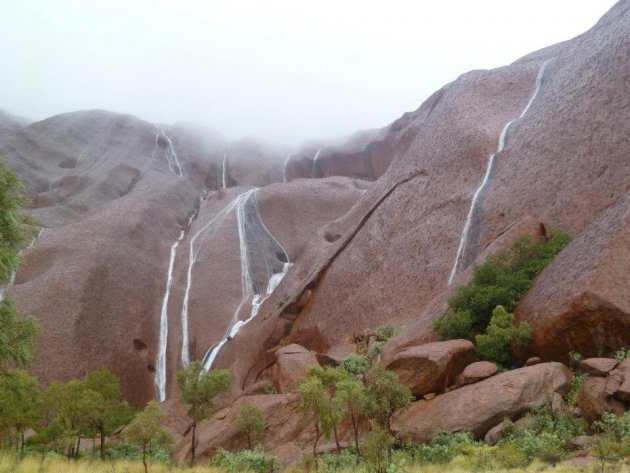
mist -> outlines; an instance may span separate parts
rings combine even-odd
[[[3,66],[0,109],[35,120],[70,111],[96,108],[131,114],[156,123],[190,122],[215,129],[229,139],[254,136],[268,141],[292,145],[314,138],[334,138],[364,129],[382,127],[407,111],[416,109],[429,94],[468,70],[491,68],[507,64],[532,51],[575,36],[590,28],[616,2],[612,1],[570,0],[507,2],[498,0],[437,2],[392,0],[387,2],[331,1],[306,2],[284,1],[105,1],[34,1],[5,2],[0,23],[0,56]]]

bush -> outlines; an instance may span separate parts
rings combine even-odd
[[[266,454],[261,449],[257,448],[252,450],[244,450],[234,453],[221,449],[219,449],[210,462],[211,465],[220,467],[225,469],[227,473],[239,473],[244,471],[248,471],[256,473],[267,473],[272,472],[275,466],[275,458]]]
[[[390,462],[391,456],[391,449],[395,443],[395,439],[389,432],[374,423],[372,430],[363,434],[361,438],[361,450],[365,458],[369,471],[376,473],[385,473]]]
[[[428,443],[416,446],[411,448],[411,454],[414,462],[422,464],[445,464],[450,462],[456,457],[462,454],[466,448],[476,444],[470,433],[458,433],[438,432],[432,436]]]
[[[141,448],[133,444],[123,440],[112,444],[108,444],[105,453],[106,458],[113,460],[140,460],[142,457]],[[154,461],[167,462],[170,460],[170,451],[166,448],[155,443],[150,443],[147,448],[148,452],[147,457]]]
[[[615,352],[615,358],[620,362],[630,358],[630,348],[627,348],[623,347],[621,348]]]
[[[341,368],[347,372],[353,375],[358,376],[364,374],[370,368],[370,363],[367,357],[363,355],[353,354],[345,358],[341,363]]]
[[[480,334],[475,337],[475,341],[477,354],[480,359],[491,361],[501,365],[508,363],[511,359],[511,353],[510,344],[513,343],[518,350],[524,349],[531,340],[531,330],[527,322],[521,323],[517,328],[514,324],[515,317],[513,313],[508,313],[503,306],[497,306],[494,310],[485,334]]]
[[[378,327],[375,331],[376,336],[379,341],[387,341],[397,335],[401,330],[397,327],[392,326],[390,325]]]
[[[509,250],[500,252],[490,257],[482,264],[474,268],[472,282],[459,288],[449,299],[449,311],[443,318],[435,323],[434,328],[440,339],[466,338],[472,340],[476,334],[482,333],[490,321],[493,310],[499,305],[504,307],[507,312],[512,312],[520,300],[529,289],[534,278],[570,241],[570,237],[565,232],[557,231],[549,241],[541,238],[533,242],[529,236],[523,236],[516,241]]]
[[[333,473],[339,471],[353,471],[357,464],[358,459],[356,455],[347,451],[337,454],[325,453],[319,456],[319,466],[318,473]]]

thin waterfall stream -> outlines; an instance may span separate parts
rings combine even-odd
[[[182,173],[181,166],[171,139],[169,138],[164,130],[160,130],[156,135],[155,142],[155,148],[152,154],[153,158],[158,151],[162,151],[168,163],[170,171],[179,177],[182,177]]]
[[[476,206],[478,200],[483,190],[489,181],[493,166],[496,156],[504,150],[508,131],[512,124],[517,120],[523,118],[530,108],[535,100],[540,90],[546,69],[551,60],[547,60],[542,65],[539,70],[535,83],[533,94],[519,117],[508,122],[504,127],[500,135],[496,152],[492,154],[489,158],[483,180],[474,192],[464,226],[461,234],[457,252],[452,269],[449,276],[447,285],[450,285],[455,277],[466,246],[468,234]]]

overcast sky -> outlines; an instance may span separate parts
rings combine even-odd
[[[371,1],[181,0],[2,0],[0,19],[0,109],[36,120],[62,112],[95,108],[133,114],[150,121],[169,123],[188,121],[212,127],[229,138],[253,136],[293,145],[308,138],[335,137],[362,129],[384,126],[406,111],[413,110],[435,90],[470,69],[491,68],[507,64],[532,51],[580,34],[593,25],[616,2],[612,0],[499,0]]]

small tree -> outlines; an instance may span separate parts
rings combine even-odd
[[[346,416],[350,418],[353,427],[355,444],[357,455],[360,455],[359,437],[360,425],[361,419],[365,416],[367,405],[367,397],[364,385],[360,381],[353,379],[346,379],[337,383],[337,396]]]
[[[309,377],[299,385],[298,390],[301,398],[299,407],[307,421],[312,422],[315,429],[315,438],[313,448],[313,454],[316,458],[317,452],[317,446],[322,434],[329,436],[329,424],[328,419],[329,415],[329,408],[325,391],[321,379],[314,377]]]
[[[369,375],[368,380],[367,389],[368,401],[367,410],[370,417],[387,430],[391,432],[391,419],[396,411],[409,405],[413,399],[411,392],[407,387],[399,383],[395,374],[387,370],[381,365],[377,365]]]
[[[261,439],[264,432],[265,424],[264,414],[262,410],[250,402],[243,404],[236,421],[237,429],[241,432],[245,433],[247,437],[249,450],[253,450],[253,440]]]
[[[531,330],[527,322],[523,322],[517,327],[514,325],[515,315],[507,312],[504,307],[499,305],[494,310],[485,334],[476,335],[475,340],[477,353],[480,358],[500,364],[510,363],[511,357],[510,342],[515,343],[516,348],[520,350],[524,348],[531,340]]]
[[[378,424],[372,425],[372,430],[362,435],[361,442],[361,447],[371,471],[378,473],[385,473],[390,462],[390,454],[392,446],[394,445],[395,439],[390,433],[382,428]]]
[[[230,386],[231,378],[229,370],[224,369],[205,371],[202,364],[197,361],[191,363],[177,374],[177,381],[181,394],[181,400],[187,408],[187,414],[192,420],[191,459],[191,467],[194,463],[195,459],[196,437],[196,429],[199,422],[209,417],[214,412],[214,401],[217,396],[228,393]]]
[[[35,428],[40,418],[41,406],[41,395],[37,381],[25,371],[19,370],[14,370],[6,373],[0,376],[0,427],[2,424],[6,428],[14,429],[17,436],[16,449],[23,453],[25,444],[24,439],[24,433],[27,428]]]
[[[341,449],[338,437],[337,426],[343,420],[344,414],[343,407],[337,396],[337,384],[342,381],[348,379],[348,373],[341,369],[332,368],[331,366],[323,367],[315,366],[309,370],[309,376],[320,379],[327,398],[327,415],[321,419],[324,424],[332,429],[334,436],[336,447],[339,454]]]
[[[122,400],[120,385],[118,378],[110,371],[104,367],[101,369],[90,372],[85,382],[85,387],[98,396],[92,396],[94,403],[90,410],[90,421],[94,430],[100,434],[100,455],[102,460],[104,457],[104,448],[106,435],[108,435],[117,428],[129,422],[133,417],[133,413],[127,402]]]
[[[140,446],[142,453],[142,461],[145,473],[149,473],[146,458],[149,444],[157,444],[163,446],[169,446],[172,440],[168,433],[162,429],[161,424],[165,416],[159,405],[156,401],[151,401],[145,407],[126,428],[123,432],[124,437],[130,442]]]

